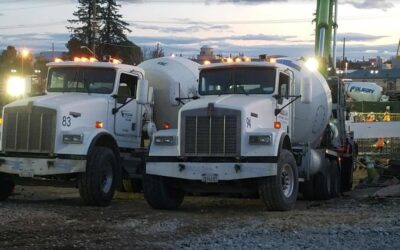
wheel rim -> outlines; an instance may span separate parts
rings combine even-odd
[[[294,173],[292,168],[289,164],[285,164],[282,169],[281,174],[281,186],[283,195],[287,198],[291,197],[292,194],[294,189]]]
[[[104,193],[108,193],[111,189],[113,181],[113,170],[112,166],[109,162],[105,162],[103,167],[102,182],[102,190]]]

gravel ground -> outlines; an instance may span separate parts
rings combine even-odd
[[[87,207],[82,204],[75,189],[40,187],[25,187],[17,186],[15,195],[5,202],[0,202],[0,248],[5,249],[160,249],[325,249],[400,249],[400,200],[395,198],[378,200],[364,197],[375,190],[362,190],[341,198],[324,202],[314,202],[298,201],[296,209],[289,212],[266,212],[259,200],[218,198],[212,197],[187,197],[181,209],[177,211],[156,211],[148,207],[141,194],[118,194],[111,206],[106,208]]]

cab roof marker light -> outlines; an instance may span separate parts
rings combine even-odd
[[[98,60],[96,58],[92,57],[88,60],[91,62],[98,62]]]
[[[64,61],[60,58],[55,58],[54,61],[55,63],[59,63]]]
[[[235,62],[238,63],[242,62],[242,59],[241,58],[237,58],[236,57]]]
[[[82,59],[78,57],[74,57],[74,62],[80,62],[81,60]]]

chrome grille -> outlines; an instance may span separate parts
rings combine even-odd
[[[20,107],[6,108],[4,112],[3,143],[2,147],[4,151],[9,152],[40,153],[52,153],[54,146],[56,122],[56,110],[29,105]]]
[[[240,111],[221,109],[217,109],[211,114],[207,114],[207,110],[199,110],[191,111],[186,113],[182,112],[182,131],[183,135],[181,141],[182,151],[184,155],[189,156],[233,156],[240,155]]]

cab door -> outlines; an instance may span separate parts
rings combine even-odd
[[[137,137],[139,136],[140,128],[138,121],[138,105],[136,99],[136,95],[138,78],[137,76],[125,73],[121,73],[119,81],[118,91],[117,96],[115,99],[116,104],[114,109],[116,112],[114,115],[114,132],[117,137],[119,142],[126,142],[130,144],[137,142]]]
[[[278,108],[281,108],[287,105],[290,101],[290,85],[291,79],[289,75],[283,72],[279,72],[279,78],[278,93],[280,97],[278,101]],[[283,129],[287,130],[287,126],[289,125],[290,113],[290,105],[286,107],[278,114],[277,119],[281,122],[282,126]]]

